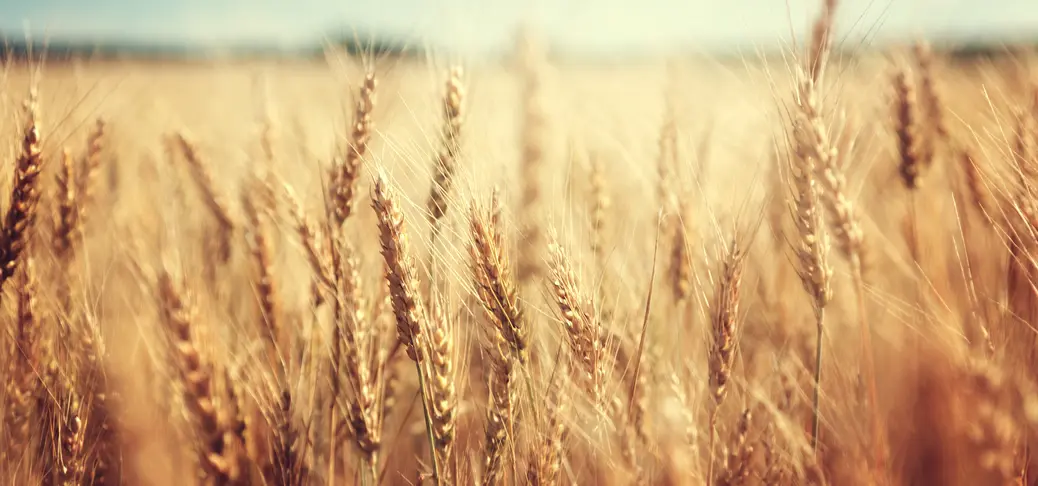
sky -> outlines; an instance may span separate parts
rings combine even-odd
[[[0,0],[0,33],[22,37],[28,28],[34,38],[72,39],[90,41],[119,40],[211,46],[248,43],[289,47],[312,45],[328,35],[356,30],[411,37],[433,47],[472,52],[495,52],[510,47],[517,27],[525,21],[560,48],[580,52],[649,51],[676,48],[750,46],[789,41],[792,32],[801,39],[819,6],[820,0],[289,0],[194,0],[170,1],[148,0]],[[999,39],[1008,35],[1032,34],[1038,37],[1038,0],[841,0],[837,27],[844,42],[879,42],[929,36]]]

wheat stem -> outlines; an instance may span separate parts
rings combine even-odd
[[[712,486],[713,482],[715,466],[715,454],[714,454],[716,438],[716,427],[718,410],[720,407],[720,403],[715,403],[710,415],[709,434],[709,452],[707,476],[707,486]]]
[[[823,354],[824,308],[820,307],[816,309],[817,324],[816,345],[816,358],[814,368],[814,385],[812,405],[813,416],[812,423],[812,449],[817,456],[820,428],[820,415],[819,410],[821,389]]]
[[[434,483],[438,486],[442,484],[436,457],[436,452],[435,441],[429,404],[430,396],[428,392],[426,382],[422,368],[421,361],[416,360],[415,363],[422,399],[427,440],[429,447],[432,466]]]
[[[874,451],[874,466],[879,470],[883,470],[885,459],[885,454],[882,442],[882,432],[881,419],[877,408],[878,402],[878,395],[876,385],[876,373],[872,343],[872,333],[867,315],[865,295],[865,284],[860,256],[856,255],[850,260],[852,277],[856,295],[860,321],[860,337],[862,345],[862,357],[864,361],[865,378],[868,396],[867,406],[872,412],[871,428]]]

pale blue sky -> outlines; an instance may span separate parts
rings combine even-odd
[[[112,38],[160,42],[188,42],[205,45],[217,45],[232,42],[258,42],[291,46],[311,43],[333,29],[352,27],[418,37],[433,46],[479,51],[496,50],[508,45],[517,23],[527,18],[556,44],[571,50],[601,52],[682,47],[719,47],[732,44],[759,45],[789,38],[791,24],[800,36],[818,7],[819,0],[294,0],[184,0],[177,2],[147,0],[0,0],[0,32],[21,37],[27,22],[35,36],[97,40]],[[853,42],[863,37],[886,39],[931,35],[980,36],[997,38],[1004,35],[1038,35],[1038,0],[841,0],[839,22],[841,36]]]

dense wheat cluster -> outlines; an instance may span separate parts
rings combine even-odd
[[[329,52],[328,62],[167,64],[22,60],[4,64],[0,102],[4,160],[0,276],[4,329],[0,354],[7,376],[0,399],[1,484],[186,485],[567,484],[754,485],[1038,485],[1038,307],[1038,82],[1025,55],[962,62],[924,43],[879,53],[834,51],[834,2],[829,1],[805,40],[781,57],[729,64],[694,61],[619,67],[554,65],[533,42],[523,42],[512,64],[462,66]]]

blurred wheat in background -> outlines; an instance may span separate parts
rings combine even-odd
[[[180,58],[172,55],[94,56],[28,40],[6,50],[0,82],[0,135],[4,164],[0,272],[5,382],[0,398],[0,484],[93,485],[601,484],[606,485],[1038,485],[1038,313],[1038,83],[1031,54],[1015,47],[977,53],[933,47],[925,40],[880,48],[848,45],[835,0],[820,3],[806,36],[772,54],[595,63],[553,56],[535,30],[524,31],[504,60],[480,61],[429,50],[329,43],[320,58]]]

